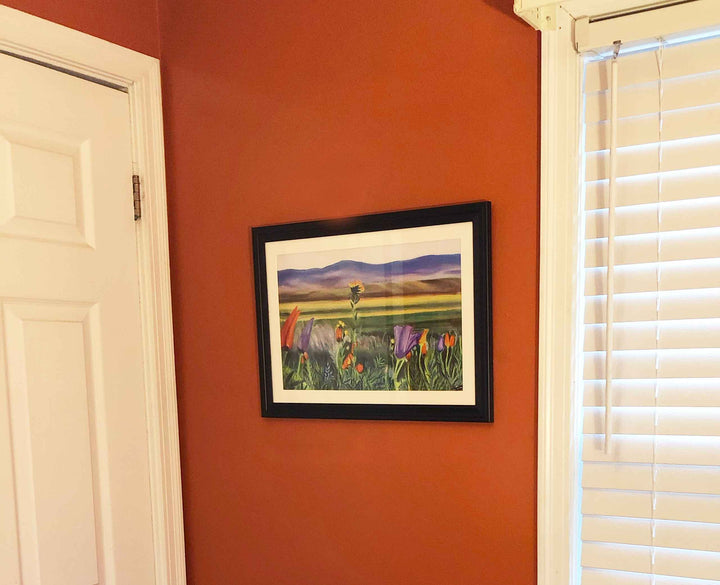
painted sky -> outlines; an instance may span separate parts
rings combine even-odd
[[[284,254],[277,257],[277,270],[323,268],[343,260],[350,260],[372,264],[385,264],[393,261],[414,259],[421,256],[428,255],[461,254],[461,243],[460,239],[448,239],[442,240],[414,243],[394,244],[379,246],[344,249],[337,249],[294,254]]]

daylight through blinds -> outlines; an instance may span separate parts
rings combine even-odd
[[[582,585],[720,585],[720,37],[670,44],[657,42],[653,49],[631,53],[621,50],[617,60],[617,123],[612,124],[612,54],[606,59],[589,58],[584,71],[584,296],[582,500]],[[611,173],[614,178],[614,222],[609,219]],[[611,408],[606,408],[606,376],[612,379]],[[613,231],[612,269],[608,270],[608,234]],[[608,285],[612,294],[612,311],[607,311]],[[611,345],[608,349],[608,316],[611,320]],[[606,363],[609,348],[613,352],[609,369]]]

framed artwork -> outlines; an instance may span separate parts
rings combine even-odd
[[[473,203],[369,215],[340,219],[258,227],[252,229],[254,262],[262,416],[273,417],[465,421],[486,422],[493,421],[491,295],[490,202]]]

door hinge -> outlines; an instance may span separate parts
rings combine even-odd
[[[139,175],[134,174],[132,177],[133,203],[134,213],[134,218],[136,221],[140,219],[142,215],[141,208],[141,200],[140,179]]]

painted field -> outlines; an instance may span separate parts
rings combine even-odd
[[[445,312],[458,313],[454,318],[450,315],[447,316],[454,320],[458,319],[461,306],[461,294],[452,294],[424,295],[385,297],[376,297],[363,299],[362,307],[358,306],[357,310],[363,317],[394,316],[400,320],[407,315],[435,314],[438,320],[442,320]],[[291,312],[296,306],[308,317],[314,317],[318,320],[323,319],[340,319],[350,316],[352,312],[347,298],[343,300],[326,300],[306,301],[297,303],[289,302],[280,304],[280,313],[283,320],[288,317]]]
[[[284,387],[288,389],[389,390],[462,390],[462,302],[460,282],[460,253],[455,254],[429,255],[377,264],[346,260],[319,267],[286,268],[278,272],[278,283]],[[283,260],[292,266],[292,258]]]

